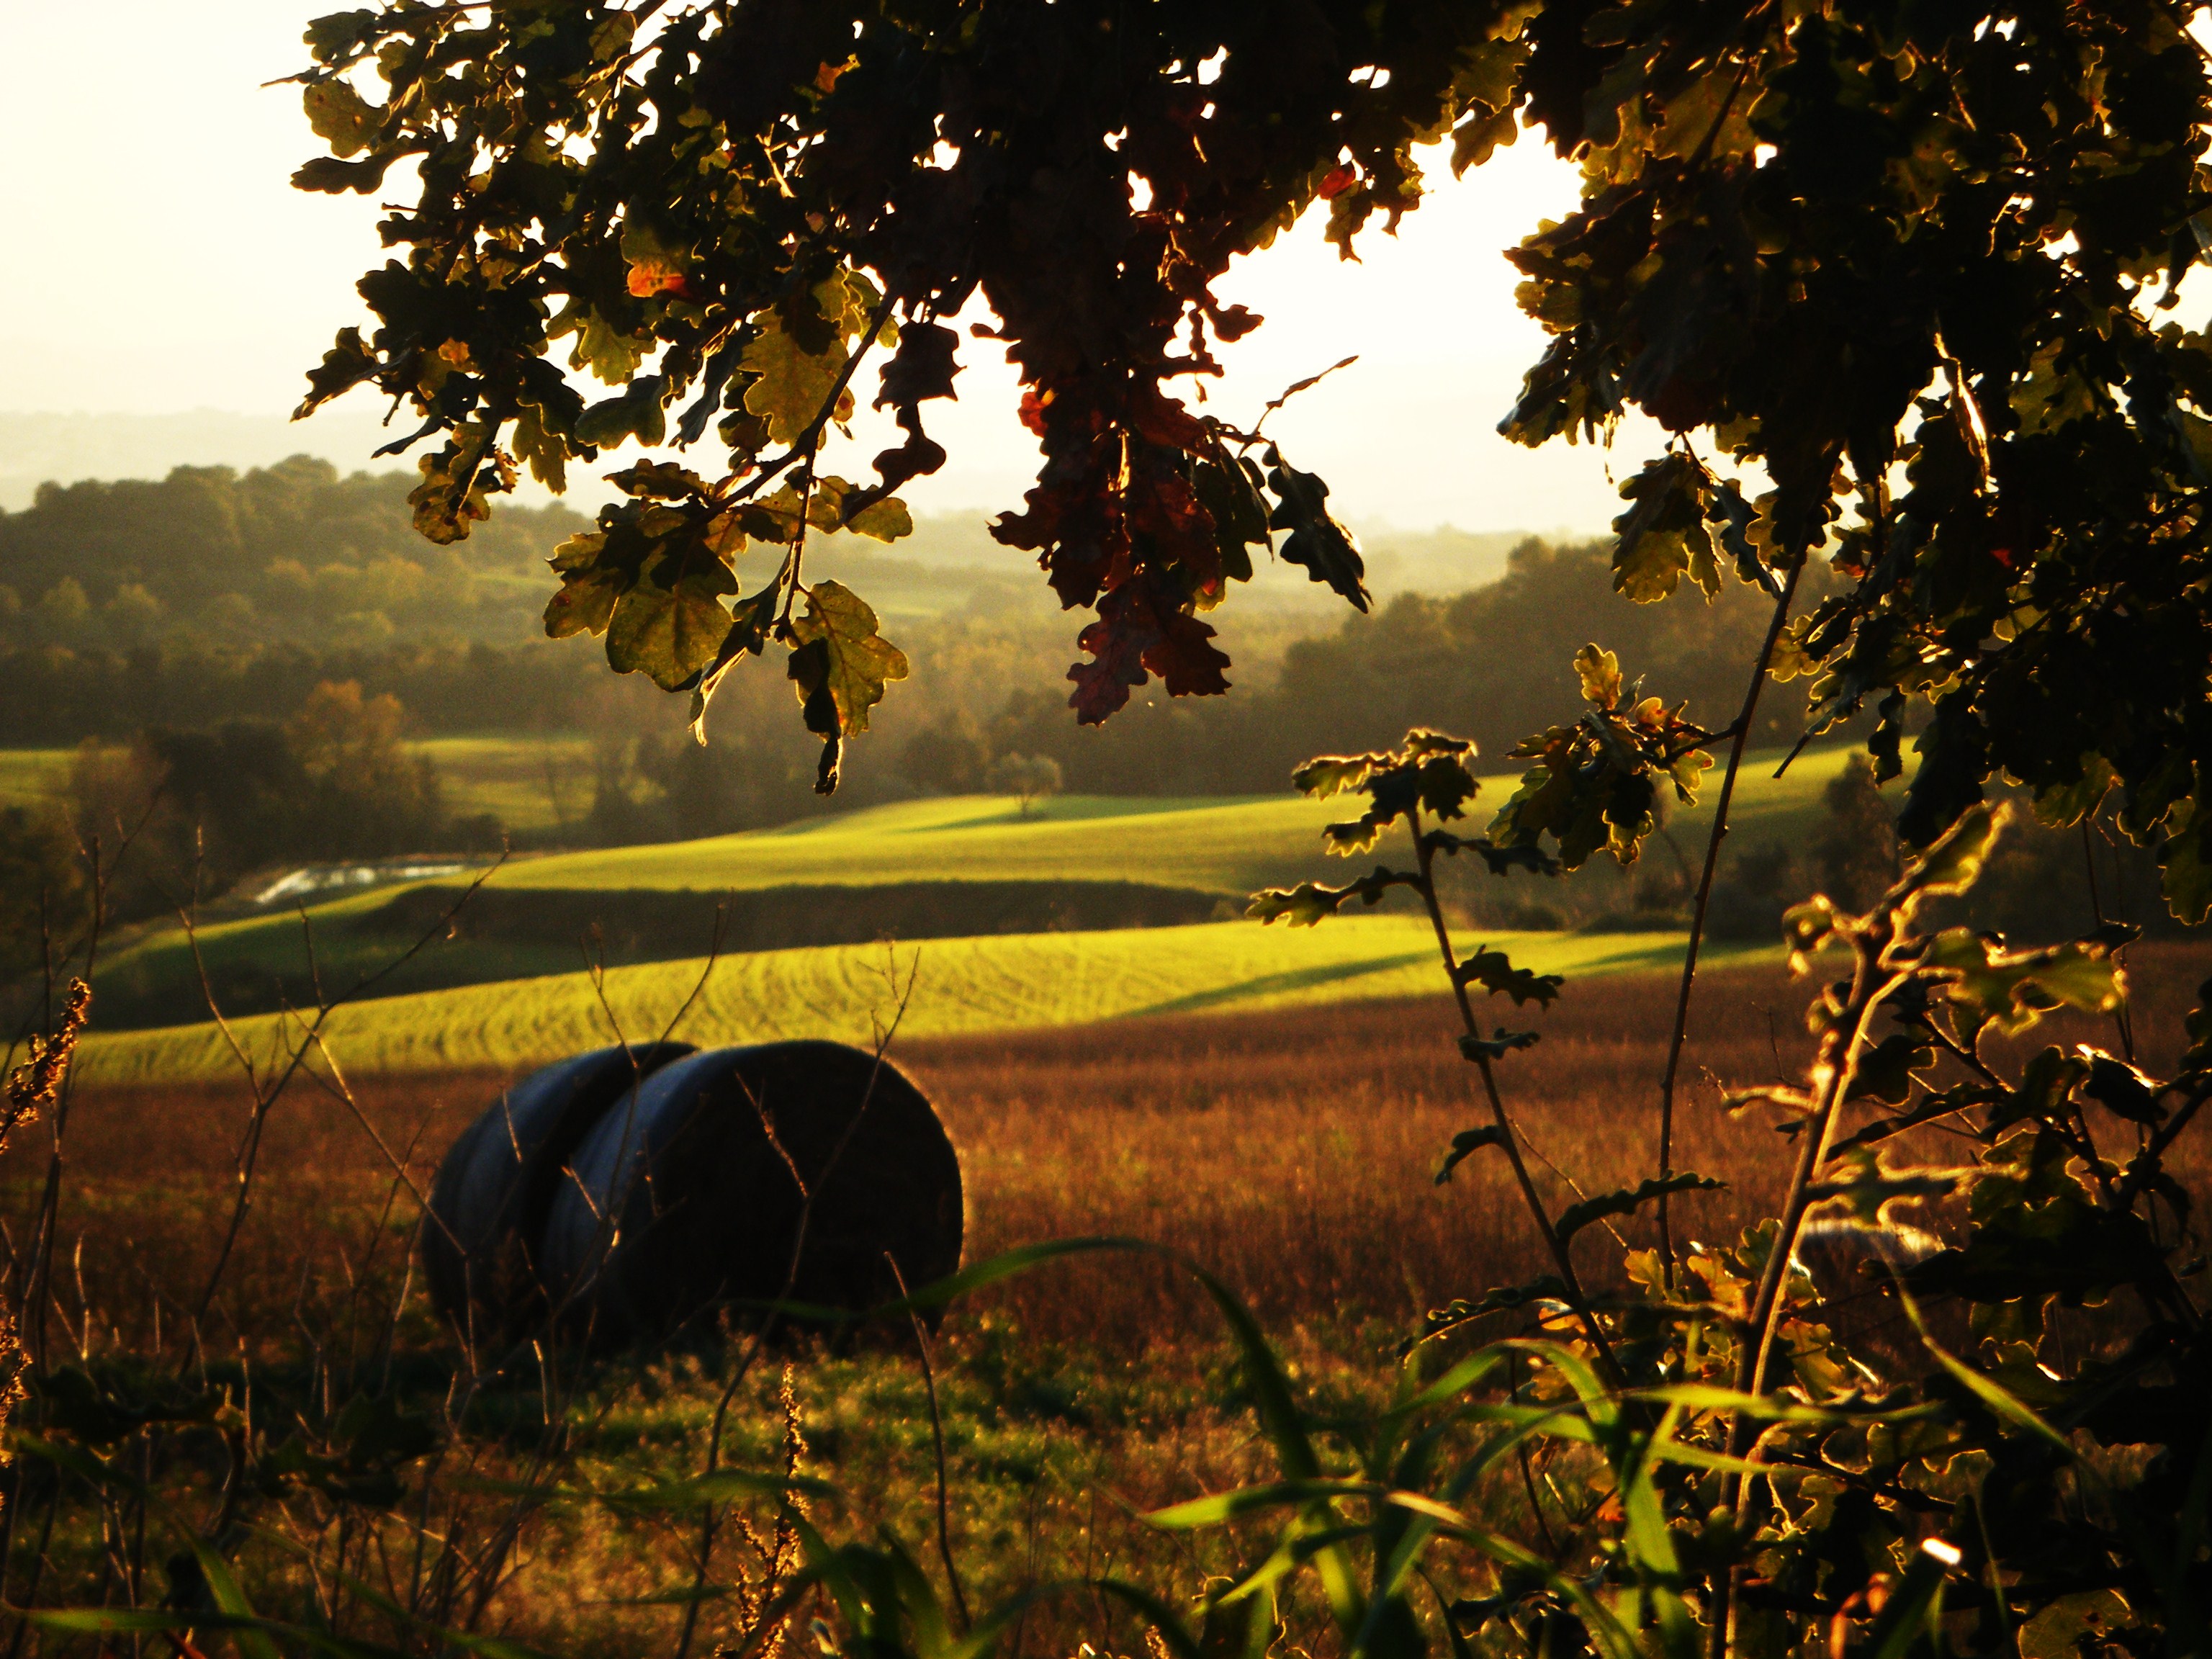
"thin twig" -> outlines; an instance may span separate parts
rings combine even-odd
[[[956,1565],[950,1540],[948,1480],[945,1439],[928,1339],[917,1311],[909,1306],[908,1311],[921,1360],[932,1430],[934,1458],[937,1536],[939,1551],[964,1633],[973,1624],[962,1582]],[[911,1294],[894,1255],[888,1250],[883,1253],[903,1301]]]
[[[1802,559],[1789,571],[1776,604],[1732,737],[1729,757],[1708,837],[1701,875],[1697,890],[1667,1059],[1661,1085],[1661,1112],[1657,1157],[1658,1174],[1662,1184],[1655,1206],[1664,1285],[1672,1292],[1675,1263],[1666,1178],[1670,1176],[1675,1093],[1681,1055],[1685,1046],[1692,991],[1721,848],[1729,829],[1729,814],[1760,695],[1804,565]]]
[[[1518,1137],[1501,1098],[1490,1056],[1479,1047],[1470,1045],[1466,1051],[1480,1073],[1498,1136],[1528,1208],[1579,1320],[1589,1337],[1608,1382],[1615,1387],[1626,1386],[1626,1376],[1577,1277],[1572,1262],[1529,1176]],[[1414,885],[1426,908],[1467,1035],[1478,1044],[1483,1036],[1459,969],[1459,963],[1439,902],[1433,878],[1434,849],[1423,830],[1420,811],[1416,805],[1409,817],[1419,863],[1419,877]]]
[[[1800,1231],[1810,1204],[1807,1192],[1817,1170],[1828,1159],[1841,1105],[1856,1083],[1857,1058],[1875,1012],[1911,972],[1891,964],[1887,953],[1896,939],[1901,899],[1910,889],[1893,889],[1864,924],[1848,935],[1855,962],[1849,997],[1826,1025],[1813,1071],[1819,1085],[1799,1134],[1799,1154],[1747,1319],[1734,1386],[1739,1395],[1762,1395],[1785,1300],[1783,1292]],[[1735,1568],[1723,1568],[1713,1573],[1708,1635],[1710,1659],[1725,1659],[1733,1645]],[[1752,1488],[1752,1479],[1733,1471],[1723,1476],[1722,1504],[1741,1522]],[[1753,1420],[1739,1413],[1731,1423],[1728,1451],[1739,1461],[1750,1457],[1757,1431]]]
[[[188,938],[215,1021],[246,1069],[247,1080],[255,1095],[255,1105],[237,1154],[238,1190],[218,1255],[192,1313],[193,1346],[185,1362],[187,1367],[197,1352],[197,1327],[204,1321],[228,1267],[248,1207],[263,1132],[270,1112],[312,1053],[320,1049],[319,1037],[331,1016],[340,1008],[372,991],[437,939],[444,937],[465,905],[507,860],[505,854],[481,873],[434,925],[404,951],[336,998],[320,1005],[281,1070],[264,1091],[252,1061],[232,1033],[211,992],[195,931],[188,930]]]

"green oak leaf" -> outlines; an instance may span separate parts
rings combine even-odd
[[[1291,773],[1293,785],[1303,793],[1316,799],[1326,799],[1361,787],[1373,772],[1391,763],[1391,756],[1373,753],[1352,757],[1322,757],[1309,761]]]
[[[2010,818],[2009,803],[1993,807],[1981,803],[1967,810],[1922,857],[1905,878],[1917,892],[1952,896],[1969,890],[1978,879],[1998,834]]]
[[[511,459],[496,447],[488,447],[490,435],[481,427],[471,424],[455,428],[448,443],[437,453],[422,457],[417,464],[422,480],[409,495],[416,530],[435,544],[447,545],[467,538],[474,523],[490,516],[489,495],[512,490],[516,477]]]
[[[1213,459],[1200,462],[1193,471],[1193,489],[1214,524],[1224,574],[1233,580],[1249,581],[1253,574],[1250,545],[1272,545],[1262,477],[1257,465],[1247,458],[1229,456],[1224,451]]]
[[[302,103],[312,130],[329,143],[337,157],[350,158],[367,147],[381,125],[383,112],[368,104],[349,82],[335,77],[311,83],[304,89]]]
[[[1448,1183],[1455,1167],[1475,1151],[1486,1146],[1506,1145],[1504,1132],[1495,1124],[1456,1133],[1435,1172],[1434,1183],[1440,1186]]]
[[[1328,485],[1317,477],[1291,468],[1272,444],[1267,451],[1267,483],[1280,503],[1267,522],[1270,528],[1291,532],[1280,549],[1283,559],[1306,568],[1311,581],[1325,583],[1364,613],[1372,603],[1364,584],[1364,564],[1355,537],[1330,514],[1327,507]]]
[[[1620,494],[1633,505],[1613,522],[1619,538],[1613,561],[1615,589],[1638,604],[1650,603],[1673,594],[1686,572],[1711,600],[1720,590],[1720,573],[1713,541],[1705,522],[1705,487],[1711,480],[1704,467],[1690,456],[1676,453],[1653,460],[1620,487]]]
[[[1915,1073],[1934,1064],[1935,1048],[1918,1036],[1906,1033],[1894,1033],[1861,1055],[1855,1069],[1850,1100],[1870,1098],[1892,1105],[1903,1104],[1911,1095]]]
[[[657,447],[665,440],[666,428],[663,378],[658,374],[637,376],[623,392],[589,406],[575,421],[574,434],[579,442],[599,447],[614,447],[634,435],[643,447]]]
[[[606,631],[621,592],[620,578],[615,574],[593,572],[563,576],[562,584],[550,599],[543,617],[547,636],[557,640],[585,633],[597,635]]]
[[[678,690],[714,661],[732,624],[719,597],[738,590],[734,575],[717,560],[698,564],[675,577],[672,586],[662,585],[675,559],[665,556],[617,602],[607,630],[607,653],[611,665],[618,672],[643,672],[665,690]]]
[[[546,430],[538,408],[526,404],[518,410],[513,440],[514,452],[518,459],[526,465],[532,477],[542,485],[556,494],[565,493],[568,447],[559,436]]]
[[[1508,994],[1517,1006],[1533,1001],[1546,1008],[1557,998],[1565,981],[1559,975],[1539,975],[1529,969],[1514,967],[1505,952],[1492,951],[1484,945],[1459,964],[1456,977],[1462,987],[1479,986],[1492,995]]]
[[[1391,886],[1418,886],[1418,877],[1378,866],[1370,875],[1338,888],[1305,880],[1291,889],[1268,889],[1252,895],[1245,915],[1266,924],[1286,919],[1292,927],[1310,927],[1339,912],[1344,904],[1355,897],[1370,907],[1377,903]]]
[[[798,443],[819,418],[850,356],[849,339],[865,331],[875,304],[872,286],[858,277],[834,276],[816,288],[811,298],[817,316],[810,328],[803,318],[796,325],[781,311],[768,312],[760,319],[758,333],[746,348],[740,366],[755,377],[744,392],[744,409],[765,421],[769,441],[787,447]],[[887,328],[884,338],[892,340],[896,335]],[[840,404],[850,402],[849,391]],[[843,419],[842,410],[830,411]]]
[[[1291,927],[1312,927],[1336,914],[1346,895],[1342,890],[1306,880],[1290,889],[1268,889],[1252,895],[1244,915],[1268,926],[1279,920],[1286,920]]]
[[[1475,1032],[1462,1033],[1456,1041],[1463,1058],[1472,1061],[1503,1060],[1510,1051],[1533,1047],[1540,1039],[1539,1034],[1532,1031],[1512,1031],[1499,1026],[1492,1036],[1486,1038]]]
[[[906,504],[895,496],[886,496],[869,505],[846,520],[843,528],[888,544],[912,534],[915,522]]]
[[[1645,1202],[1662,1195],[1695,1190],[1719,1190],[1726,1183],[1689,1171],[1678,1171],[1662,1178],[1649,1178],[1632,1189],[1622,1189],[1575,1203],[1562,1212],[1556,1224],[1556,1234],[1562,1247],[1570,1242],[1575,1234],[1589,1225],[1611,1216],[1632,1214]]]
[[[806,590],[805,611],[792,619],[792,633],[799,644],[791,656],[789,671],[806,713],[808,728],[824,737],[848,737],[868,730],[870,710],[884,696],[888,682],[906,678],[910,669],[903,653],[878,635],[878,616],[864,600],[836,581],[826,580]]]
[[[1573,664],[1583,699],[1600,709],[1612,710],[1620,701],[1622,678],[1616,653],[1589,642],[1577,653]]]
[[[351,191],[364,195],[374,191],[380,186],[393,158],[388,155],[372,155],[358,161],[348,161],[328,156],[312,158],[294,173],[291,181],[295,189],[332,194]]]
[[[2159,857],[2162,870],[2162,890],[2173,915],[2188,925],[2202,924],[2212,912],[2212,856],[2208,856],[2206,830],[2212,826],[2203,822],[2203,816],[2192,807],[2175,815],[2181,822],[2160,848]]]
[[[787,447],[797,443],[816,419],[843,368],[848,356],[842,339],[834,339],[828,349],[817,354],[805,351],[772,313],[765,320],[759,336],[746,348],[743,366],[757,377],[746,389],[743,403],[746,411],[765,420],[770,441]]]
[[[620,386],[629,384],[653,347],[649,338],[628,334],[608,321],[596,308],[573,307],[566,309],[546,330],[549,341],[573,332],[580,337],[569,356],[571,368],[589,369],[604,385]]]
[[[1893,1206],[1948,1196],[1972,1180],[1973,1172],[1968,1170],[1886,1167],[1875,1147],[1855,1146],[1844,1149],[1824,1173],[1822,1180],[1807,1186],[1806,1197],[1810,1203],[1831,1205],[1856,1224],[1872,1228],[1889,1224]]]

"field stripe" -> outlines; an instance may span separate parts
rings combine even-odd
[[[1082,1024],[1161,1013],[1237,1011],[1441,993],[1441,980],[1419,920],[1386,915],[1343,918],[1316,929],[1265,928],[1241,921],[1168,928],[968,938],[903,945],[832,946],[734,955],[717,962],[678,1035],[704,1045],[819,1036],[864,1043],[896,1003],[890,976],[917,975],[903,1030],[913,1036]],[[510,981],[365,1002],[338,1010],[325,1028],[325,1037],[349,1073],[399,1073],[481,1067],[515,1070],[612,1041],[655,1037],[697,982],[705,963],[696,959],[611,969],[605,975],[605,1006],[583,973]],[[79,1049],[82,1078],[90,1083],[159,1082],[222,1078],[235,1069],[218,1032],[204,1024],[92,1036]],[[1539,972],[1578,975],[1656,969],[1680,961],[1680,934],[1485,934]],[[269,1017],[238,1021],[233,1029],[257,1057],[275,1054],[288,1022]],[[1767,952],[1722,949],[1718,959]]]

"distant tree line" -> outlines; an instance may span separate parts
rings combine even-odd
[[[481,643],[325,649],[290,642],[256,646],[205,645],[179,641],[119,650],[53,646],[0,652],[0,726],[10,747],[70,747],[88,738],[125,742],[149,725],[201,729],[298,707],[320,684],[352,682],[370,696],[391,696],[405,707],[418,736],[568,729],[580,720],[592,665],[581,652],[564,652],[536,641],[505,647]]]
[[[899,769],[915,786],[956,791],[980,787],[1000,756],[1048,757],[1058,764],[1065,787],[1078,793],[1270,793],[1284,788],[1291,769],[1310,755],[1389,747],[1413,725],[1437,726],[1476,738],[1486,769],[1516,770],[1508,751],[1574,699],[1573,653],[1589,638],[1595,609],[1609,597],[1609,555],[1598,544],[1557,545],[1531,538],[1513,550],[1501,580],[1454,595],[1402,594],[1371,617],[1348,616],[1335,629],[1288,643],[1269,683],[1225,699],[1138,697],[1121,718],[1102,727],[1077,727],[1068,716],[1063,690],[1039,684],[1018,688],[993,710],[956,705],[903,740]],[[1711,605],[1607,606],[1607,627],[1625,670],[1686,701],[1689,717],[1717,729],[1733,721],[1742,694],[1738,663],[1756,647],[1771,608],[1751,590],[1730,584]],[[1802,735],[1803,699],[1784,686],[1762,702],[1754,742],[1785,746]]]
[[[35,967],[48,940],[74,942],[90,923],[96,872],[105,921],[123,924],[224,896],[246,874],[289,862],[377,858],[434,848],[496,849],[504,836],[495,818],[452,817],[434,767],[405,744],[406,714],[396,699],[349,682],[319,684],[283,720],[233,718],[207,729],[147,726],[125,745],[86,743],[74,757],[64,799],[0,809],[0,973]]]
[[[428,640],[517,638],[543,609],[546,553],[586,522],[566,507],[515,508],[472,541],[465,553],[432,546],[412,533],[405,502],[410,477],[396,472],[340,474],[330,463],[304,455],[241,474],[228,467],[179,467],[163,479],[41,484],[29,508],[0,514],[0,647],[115,652],[174,639],[252,648],[283,640],[326,649]]]

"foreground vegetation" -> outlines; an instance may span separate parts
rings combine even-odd
[[[477,1628],[568,1653],[663,1651],[677,1638],[696,1572],[696,1483],[726,1373],[688,1350],[592,1367],[565,1379],[559,1455],[541,1464],[533,1384],[514,1395],[492,1379],[448,1392],[453,1354],[409,1273],[417,1213],[408,1194],[502,1078],[483,1072],[362,1081],[356,1118],[325,1092],[304,1093],[270,1119],[264,1156],[283,1174],[256,1202],[198,1329],[210,1382],[252,1376],[247,1444],[276,1480],[307,1477],[239,1541],[240,1589],[264,1616],[315,1625],[321,1604],[307,1562],[366,1559],[373,1583],[398,1538],[379,1517],[380,1470],[466,1524],[492,1526],[507,1499],[467,1489],[462,1474],[534,1480],[562,1493],[532,1509],[513,1565]],[[1310,1012],[1172,1018],[1022,1036],[901,1040],[896,1056],[940,1106],[964,1157],[974,1261],[1052,1237],[1138,1232],[1208,1263],[1269,1322],[1310,1409],[1357,1414],[1376,1407],[1378,1365],[1430,1310],[1488,1284],[1522,1282],[1542,1268],[1500,1165],[1467,1164],[1444,1186],[1431,1179],[1438,1152],[1476,1109],[1441,1005],[1427,997]],[[915,1541],[933,1537],[937,1487],[927,1389],[943,1417],[952,1561],[978,1609],[1035,1583],[1136,1573],[1179,1599],[1239,1562],[1238,1547],[1159,1531],[1142,1514],[1266,1474],[1233,1349],[1194,1280],[1166,1266],[1076,1260],[1013,1279],[954,1305],[923,1373],[910,1328],[886,1324],[846,1353],[800,1345],[764,1358],[738,1390],[723,1454],[738,1468],[780,1465],[785,1359],[808,1449],[799,1470],[850,1493],[851,1514],[814,1502],[823,1525],[887,1523]],[[147,1357],[184,1343],[227,1225],[231,1146],[246,1104],[234,1084],[87,1089],[73,1108],[60,1235],[75,1244],[43,1327],[51,1365],[179,1412],[196,1408],[144,1371]],[[1639,1154],[1622,1135],[1622,1103],[1648,1091],[1672,989],[1664,976],[1626,975],[1575,986],[1543,1018],[1521,1118],[1555,1204],[1634,1178]],[[1684,1237],[1726,1240],[1777,1200],[1768,1129],[1718,1109],[1723,1095],[1802,1060],[1802,987],[1770,968],[1724,972],[1698,1037],[1708,1068],[1685,1108],[1683,1163],[1729,1178],[1729,1191],[1692,1195],[1677,1218]],[[21,1461],[9,1598],[39,1598],[96,1601],[138,1572],[158,1597],[175,1540],[157,1513],[144,1538],[101,1532],[81,1453],[71,1462]],[[1535,1550],[1588,1502],[1589,1470],[1568,1450],[1546,1449],[1532,1463],[1537,1511],[1516,1471],[1480,1499],[1485,1520]],[[1006,1650],[1034,1659],[1141,1647],[1127,1610],[1089,1593],[1036,1604]],[[339,1400],[364,1368],[384,1376],[404,1415],[459,1436],[433,1463],[410,1455],[406,1435],[337,1424],[317,1400]],[[180,1421],[162,1431],[153,1466],[163,1501],[191,1512],[216,1500],[220,1467],[194,1451],[206,1433]],[[765,1571],[738,1541],[711,1576],[702,1643],[733,1638],[743,1620],[735,1574]],[[13,1237],[36,1222],[44,1155],[33,1143],[1,1164]],[[1854,1305],[1888,1352],[1912,1348],[1895,1304],[1868,1283]],[[2176,1035],[2180,1006],[2147,998],[2134,1011],[2153,1064]],[[406,1620],[358,1603],[341,1633],[404,1643]],[[2212,969],[2200,947],[2139,963],[2162,981]],[[57,1382],[44,1409],[112,1456]],[[396,1571],[397,1607],[434,1609],[436,1589]],[[1286,1640],[1316,1641],[1321,1608],[1291,1601]],[[1949,1237],[1959,1218],[1940,1202],[1916,1217]],[[1509,1332],[1526,1316],[1498,1313],[1481,1329]],[[2178,1172],[2202,1179],[2202,1143]],[[2091,1313],[2068,1340],[2098,1340]],[[2084,1019],[2051,1036],[2096,1036]],[[1641,1243],[1650,1220],[1617,1223]]]
[[[934,1486],[916,1536],[868,1524],[805,1474],[797,1393],[780,1435],[729,1442],[723,1409],[755,1381],[768,1333],[823,1310],[733,1304],[678,1480],[628,1403],[690,1388],[680,1365],[623,1370],[560,1344],[551,1322],[438,1344],[369,1272],[397,1230],[376,1225],[311,1308],[295,1239],[276,1356],[214,1322],[256,1201],[263,1141],[300,1088],[365,1121],[316,1013],[265,1064],[238,1056],[251,1098],[212,1219],[216,1243],[196,1291],[149,1298],[146,1339],[104,1364],[64,1248],[67,1089],[81,983],[8,1099],[53,1135],[15,1303],[33,1388],[5,1541],[26,1553],[15,1645],[165,1638],[186,1656],[226,1636],[347,1652],[487,1649],[483,1632],[549,1627],[535,1571],[607,1524],[623,1559],[674,1570],[603,1575],[665,1612],[676,1659],[727,1638],[738,1659],[812,1638],[830,1659],[981,1659],[1049,1605],[1157,1659],[2198,1659],[2212,1648],[2212,1333],[2196,1226],[2212,991],[2170,1029],[2136,970],[2187,973],[2145,937],[2148,866],[2177,923],[2212,915],[2212,342],[2174,313],[2206,243],[2212,64],[2172,0],[2023,8],[392,4],[319,19],[306,111],[331,153],[295,181],[309,191],[394,192],[350,326],[311,373],[302,412],[371,387],[435,440],[409,495],[432,544],[477,534],[526,465],[554,486],[632,440],[686,462],[625,466],[591,526],[563,544],[544,614],[791,785],[793,738],[836,790],[880,705],[913,667],[836,550],[912,531],[896,491],[948,459],[925,431],[974,345],[949,325],[979,294],[1043,458],[994,534],[1091,611],[1068,701],[1080,723],[1139,732],[1149,792],[1185,793],[1159,703],[1229,690],[1222,605],[1264,554],[1358,610],[1374,597],[1328,491],[1261,427],[1264,412],[1190,394],[1261,319],[1212,288],[1312,206],[1346,255],[1377,212],[1393,227],[1424,195],[1417,155],[1449,131],[1455,170],[1538,128],[1585,192],[1510,255],[1550,342],[1501,427],[1528,444],[1656,420],[1665,447],[1626,480],[1610,577],[1641,606],[1693,588],[1727,618],[1694,669],[1734,669],[1718,697],[1593,644],[1533,669],[1491,617],[1483,638],[1441,633],[1445,659],[1550,684],[1541,725],[1514,732],[1522,786],[1470,823],[1474,744],[1426,726],[1310,761],[1299,788],[1351,809],[1324,831],[1343,881],[1262,892],[1255,914],[1293,928],[1389,899],[1418,904],[1455,1014],[1467,1115],[1433,1178],[1525,1228],[1535,1276],[1468,1285],[1342,1388],[1302,1386],[1236,1287],[1202,1262],[1134,1238],[1036,1244],[872,1310],[921,1365]],[[1000,1524],[973,1601],[963,1584],[930,1320],[949,1302],[1076,1258],[1196,1285],[1232,1350],[1257,1455],[1145,1522],[1173,1547],[1107,1553],[1090,1528],[1073,1583],[1040,1582]],[[1626,870],[1712,787],[1713,828],[1675,890],[1689,945],[1635,1133],[1632,1185],[1572,1193],[1522,1083],[1565,987],[1507,953],[1462,948],[1443,870]],[[1729,1109],[1778,1133],[1732,1168],[1764,1212],[1731,1236],[1699,1236],[1721,1178],[1686,1163],[1704,1102],[1696,966],[1731,909],[1778,923],[1812,983],[1805,1048],[1736,1087]],[[1772,733],[1771,681],[1802,680],[1808,734],[1863,719],[1837,818],[1867,833],[1799,882],[1794,854],[1722,871],[1747,749]],[[2014,939],[1984,924],[1980,898],[2019,796],[2078,851],[2087,918],[2042,876]],[[858,483],[832,470],[872,389],[902,434]],[[1194,1419],[1176,1400],[1109,1392],[1147,1427]],[[1344,1230],[1403,1212],[1369,1170]],[[410,1183],[408,1152],[379,1139],[387,1216]],[[1358,696],[1356,651],[1324,665],[1335,695]],[[2108,909],[2099,870],[2126,871],[2128,914]]]

